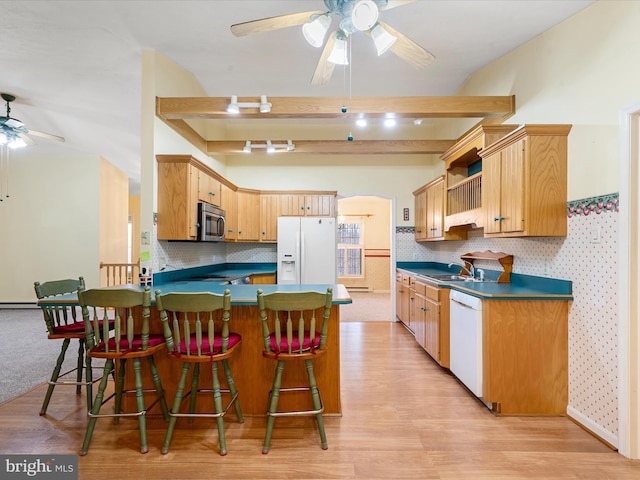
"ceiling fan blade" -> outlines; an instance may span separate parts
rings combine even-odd
[[[38,136],[40,137],[58,141],[65,142],[65,140],[63,137],[47,133],[41,132],[34,130],[28,129],[27,132],[28,134]]]
[[[405,5],[411,3],[413,3],[417,0],[388,0],[387,6],[379,7],[379,11],[383,11],[391,9],[397,7]]]
[[[18,133],[18,136],[24,140],[27,145],[34,145],[34,141],[25,134],[23,133]]]
[[[231,32],[236,36],[244,36],[249,34],[270,31],[300,25],[309,22],[311,15],[327,13],[322,11],[310,11],[265,18],[232,25]]]
[[[389,33],[398,38],[389,49],[400,58],[415,67],[421,69],[425,67],[435,59],[434,55],[429,52],[419,45],[411,40],[403,34],[399,32],[383,22],[379,22]]]
[[[329,36],[326,43],[313,75],[311,82],[312,85],[323,85],[327,83],[332,76],[335,64],[327,60],[333,48],[335,42],[334,40],[335,32],[332,32]]]

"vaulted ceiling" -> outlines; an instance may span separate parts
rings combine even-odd
[[[30,128],[66,137],[66,143],[35,139],[35,145],[17,155],[39,154],[46,155],[94,154],[103,156],[124,171],[136,185],[140,174],[141,51],[152,48],[193,74],[209,96],[219,99],[220,107],[232,94],[244,99],[266,94],[273,102],[272,122],[286,123],[292,120],[274,118],[281,105],[280,99],[308,98],[307,106],[337,110],[350,101],[350,113],[358,112],[357,98],[437,97],[454,95],[470,74],[592,4],[594,0],[418,0],[380,13],[380,19],[432,53],[436,60],[419,70],[390,51],[378,57],[369,37],[361,32],[352,35],[350,68],[337,67],[326,85],[311,85],[311,79],[323,49],[308,45],[298,26],[237,37],[230,32],[231,25],[256,19],[314,10],[325,11],[323,0],[307,0],[125,1],[61,1],[0,0],[0,28],[3,33],[3,46],[0,58],[0,91],[16,95],[11,114]],[[331,134],[297,137],[297,151],[318,147],[304,140],[342,140],[350,126],[341,124],[348,116],[321,120]],[[210,120],[228,123],[229,138],[212,140],[194,127],[201,139],[214,141],[247,139],[242,122],[262,122],[261,118],[241,118],[234,120]],[[403,121],[412,125],[413,119],[429,117],[424,110],[407,111]],[[211,151],[237,149],[236,144],[211,143],[206,146]],[[196,125],[191,120],[165,117],[170,122]],[[297,119],[296,125],[310,125],[320,119]],[[441,148],[417,143],[416,148],[432,151]],[[518,92],[500,92],[509,98]],[[491,111],[495,118],[506,113]],[[366,136],[354,133],[355,141]],[[410,148],[397,143],[392,148]],[[394,101],[400,110],[401,98]],[[327,152],[336,147],[327,143]],[[375,115],[379,110],[363,111]]]

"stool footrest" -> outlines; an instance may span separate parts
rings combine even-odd
[[[318,390],[318,395],[320,402],[320,408],[316,410],[291,411],[285,412],[267,412],[267,416],[279,417],[290,416],[308,416],[320,414],[324,411],[324,405],[322,401],[322,396]],[[288,387],[284,388],[280,388],[279,391],[280,393],[293,392],[309,392],[312,390],[308,387]],[[269,391],[269,399],[271,396],[273,391]]]
[[[172,413],[170,409],[169,415],[173,417],[213,417],[211,418],[223,417],[228,411],[234,403],[238,397],[238,391],[236,394],[232,396],[230,400],[226,406],[221,413],[208,412],[180,413]],[[198,389],[196,393],[211,393],[215,391],[212,389]],[[220,394],[230,394],[230,389],[220,389]],[[191,390],[184,395],[182,399],[183,403],[191,394]]]
[[[90,418],[113,417],[138,417],[146,414],[148,410],[149,410],[164,398],[164,392],[163,390],[162,395],[158,396],[143,410],[138,412],[102,413],[94,414],[89,411],[87,416]],[[117,394],[113,393],[101,402],[101,406],[103,406]],[[136,394],[136,390],[126,390],[122,392],[122,395],[131,394]],[[143,393],[157,393],[155,389],[143,389]]]

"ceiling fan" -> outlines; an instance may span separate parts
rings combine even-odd
[[[33,144],[33,140],[30,139],[28,135],[33,135],[49,139],[56,140],[63,142],[66,140],[63,137],[26,128],[24,123],[17,119],[10,116],[11,109],[9,104],[17,98],[13,95],[5,93],[1,93],[0,95],[6,103],[6,116],[0,116],[0,145],[6,145],[10,148],[19,148],[29,144]]]
[[[326,84],[330,79],[336,64],[348,65],[347,41],[353,33],[364,31],[372,38],[379,56],[388,50],[416,68],[423,68],[435,59],[433,55],[404,35],[378,19],[380,12],[411,3],[416,0],[324,0],[327,11],[310,11],[265,18],[232,25],[230,30],[236,37],[250,34],[275,30],[288,27],[301,25],[305,39],[313,46],[319,48],[324,44],[324,48],[310,83],[319,85]],[[333,14],[340,18],[339,28],[330,33],[325,44],[324,39],[331,24]]]

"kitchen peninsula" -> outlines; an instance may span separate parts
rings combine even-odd
[[[230,328],[243,336],[239,354],[230,360],[236,386],[239,392],[243,415],[260,416],[265,414],[268,394],[273,376],[273,363],[262,357],[263,342],[256,299],[257,290],[261,289],[266,293],[273,291],[307,291],[311,290],[325,292],[328,287],[333,288],[333,303],[330,313],[326,355],[319,359],[316,368],[316,377],[325,408],[324,413],[330,415],[341,415],[340,386],[340,346],[339,337],[340,305],[351,303],[351,298],[342,284],[324,285],[227,284],[219,281],[192,280],[187,277],[181,280],[159,281],[157,274],[153,279],[156,283],[152,288],[151,329],[155,332],[163,332],[158,310],[155,307],[155,291],[168,292],[189,292],[204,291],[222,294],[226,288],[230,290],[232,302]],[[174,397],[180,373],[174,362],[169,361],[166,350],[155,357],[167,399]],[[280,409],[299,409],[310,408],[309,394],[293,394],[281,397]],[[292,365],[284,372],[283,384],[304,384],[307,375],[303,365]],[[77,305],[77,295],[71,294],[43,301],[38,305]],[[131,395],[123,401],[125,409],[134,408],[135,397]],[[133,371],[129,370],[126,379],[127,385],[133,385]],[[151,414],[158,413],[159,409],[157,405],[150,410]],[[127,285],[128,288],[142,288],[136,285]]]

